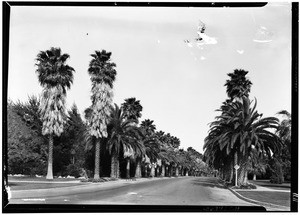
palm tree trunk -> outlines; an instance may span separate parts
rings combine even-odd
[[[229,183],[231,184],[233,180],[234,174],[234,164],[235,163],[231,162],[232,165],[230,165],[230,174]]]
[[[48,162],[48,166],[46,179],[51,179],[52,181],[53,177],[53,136],[51,133],[49,136],[49,147]]]
[[[163,163],[162,165],[161,169],[162,168],[161,172],[161,176],[164,177],[165,177],[165,165]]]
[[[154,177],[155,173],[155,169],[153,164],[151,164],[151,177]]]
[[[234,154],[234,164],[232,165],[236,166],[238,163],[238,155],[236,151]],[[237,178],[237,170],[236,169],[232,170],[234,171],[234,179],[235,177],[234,181],[236,187],[238,185]]]
[[[175,171],[175,176],[178,177],[179,175],[179,169],[177,165]]]
[[[100,162],[100,140],[97,140],[95,150],[96,150],[95,153],[95,168],[94,175],[94,179],[100,179],[100,164],[99,166]]]
[[[115,160],[116,164],[115,170],[116,174],[115,172],[116,175],[116,178],[120,178],[120,173],[119,160],[117,156],[116,157],[116,162]]]
[[[126,169],[126,178],[129,179],[130,177],[130,158],[128,158],[130,157],[126,158],[127,162]]]
[[[256,180],[256,174],[254,172],[253,179],[254,180]]]
[[[240,164],[240,168],[238,170],[238,186],[245,185],[248,183],[248,176],[247,178],[248,172],[247,168],[248,166],[248,157],[246,156],[242,156],[241,154],[240,158],[241,156]]]
[[[110,177],[113,178],[117,178],[116,171],[116,154],[114,153],[112,153],[111,160],[111,170]]]
[[[169,176],[172,177],[173,175],[173,166],[171,164],[169,169],[170,173]]]
[[[143,165],[144,167],[144,173],[145,177],[148,177],[148,173],[147,175],[148,169],[148,165],[144,163]]]
[[[137,158],[137,164],[135,174],[135,178],[141,178],[141,159]]]

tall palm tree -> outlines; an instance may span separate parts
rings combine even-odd
[[[115,71],[116,64],[111,61],[111,52],[107,52],[104,50],[100,51],[95,51],[95,54],[91,54],[92,59],[89,64],[88,72],[92,83],[92,88],[91,90],[92,94],[91,99],[92,101],[90,117],[88,119],[89,133],[97,139],[95,149],[95,164],[94,179],[100,179],[99,163],[100,165],[100,145],[101,139],[107,138],[108,135],[107,130],[107,126],[109,118],[111,108],[112,104],[113,90],[113,82],[115,81],[116,73],[116,69]]]
[[[111,177],[115,178],[119,178],[119,155],[122,150],[126,159],[127,157],[127,163],[131,161],[130,158],[134,158],[135,154],[139,155],[144,153],[144,148],[142,144],[138,139],[141,133],[137,126],[136,126],[131,123],[136,121],[135,120],[126,118],[124,112],[115,103],[115,108],[112,109],[111,114],[111,118],[109,124],[110,129],[109,134],[110,132],[108,143],[108,150],[112,156],[111,165]],[[127,177],[129,177],[129,168],[127,164]]]
[[[233,73],[226,74],[231,78],[228,80],[226,80],[226,82],[224,86],[226,86],[226,91],[229,98],[230,99],[225,101],[225,107],[226,109],[226,104],[231,103],[229,102],[236,101],[243,102],[243,97],[247,97],[248,99],[251,88],[252,82],[246,76],[249,72],[242,69],[235,69]],[[232,166],[237,164],[238,160],[237,162],[238,157],[237,152],[236,152],[233,157],[234,157],[234,161]],[[232,171],[233,173],[233,167],[232,169],[231,173]]]
[[[41,116],[42,122],[43,120],[42,135],[49,135],[49,147],[48,160],[47,179],[53,179],[53,135],[60,136],[64,129],[64,125],[66,121],[66,109],[65,105],[66,95],[66,89],[70,89],[71,85],[73,82],[73,72],[75,71],[73,68],[66,64],[66,60],[70,57],[68,54],[62,54],[60,48],[55,48],[53,47],[48,50],[39,52],[36,59],[37,63],[36,64],[37,68],[36,71],[40,85],[44,88],[41,97],[40,108],[39,108]]]

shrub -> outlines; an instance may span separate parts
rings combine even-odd
[[[81,176],[81,167],[77,166],[79,165],[73,164],[71,164],[66,167],[66,171],[65,173],[66,175],[75,176],[73,177],[77,178]]]

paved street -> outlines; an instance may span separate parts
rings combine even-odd
[[[13,191],[10,203],[33,204],[126,204],[149,205],[195,205],[228,206],[252,206],[253,204],[244,201],[238,198],[227,189],[218,184],[216,178],[196,177],[182,177],[178,178],[145,179],[134,181],[119,181],[103,183],[93,184],[62,188],[32,190],[22,191]]]

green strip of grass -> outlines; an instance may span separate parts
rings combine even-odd
[[[277,192],[253,191],[237,191],[238,193],[247,198],[263,202],[270,203],[283,206],[289,207],[290,205],[290,193],[288,192]]]
[[[12,176],[8,176],[8,181],[21,181],[19,182],[24,181],[44,181],[48,182],[50,181],[46,179],[46,177],[31,177],[27,176],[21,177]],[[61,178],[55,178],[52,180],[51,181],[54,181],[61,182],[66,181],[77,181],[81,179]]]
[[[41,189],[58,188],[62,187],[66,187],[77,186],[83,185],[86,183],[34,183],[16,182],[9,182],[8,184],[11,190],[15,191],[16,190],[24,190]]]

